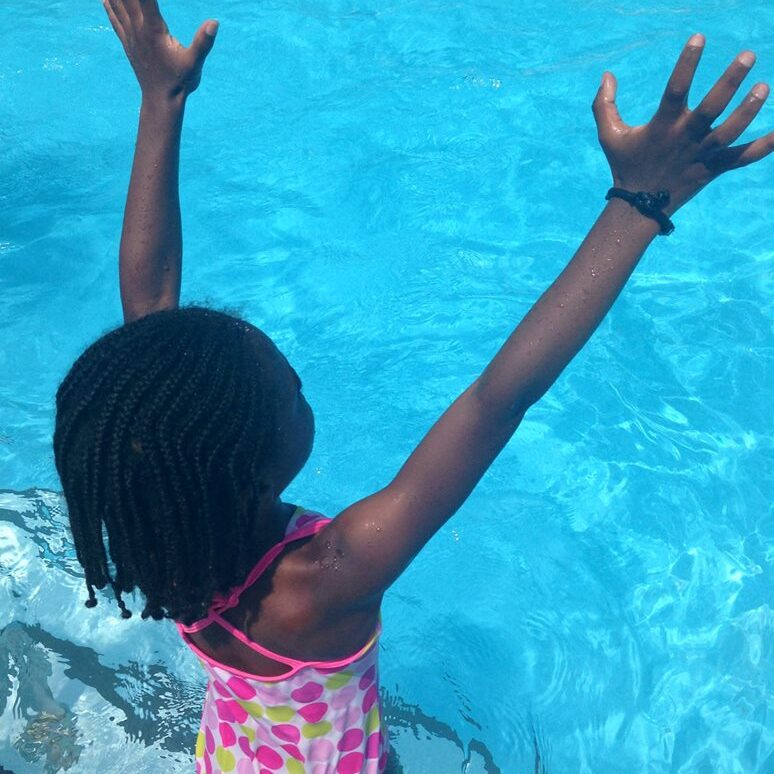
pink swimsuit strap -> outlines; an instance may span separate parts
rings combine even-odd
[[[216,594],[206,617],[187,626],[179,624],[183,631],[190,633],[196,632],[207,627],[214,621],[227,623],[221,618],[220,613],[236,606],[243,591],[255,583],[261,575],[289,543],[293,542],[318,533],[329,523],[329,519],[319,519],[295,530],[268,551],[251,570],[243,584],[231,589],[227,596]]]
[[[232,589],[227,596],[216,594],[207,616],[187,626],[177,622],[177,627],[180,632],[191,633],[200,631],[213,623],[217,623],[250,649],[270,659],[289,666],[291,671],[270,679],[285,679],[305,667],[314,666],[334,669],[346,666],[360,658],[373,644],[381,632],[381,617],[375,632],[366,645],[353,655],[337,661],[302,661],[278,654],[256,643],[222,617],[220,613],[237,605],[241,594],[256,581],[289,543],[317,534],[330,523],[330,519],[322,517],[293,531],[266,553],[249,573],[244,583]],[[213,661],[198,649],[191,641],[187,640],[188,645],[209,662]]]

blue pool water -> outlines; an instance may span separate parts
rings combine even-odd
[[[319,428],[314,453],[286,498],[331,515],[388,483],[433,422],[481,370],[570,258],[601,209],[609,178],[589,107],[604,69],[617,73],[622,117],[633,125],[649,119],[684,40],[698,30],[709,39],[691,99],[693,107],[738,52],[751,47],[760,59],[748,82],[774,82],[774,6],[763,0],[444,2],[167,0],[162,6],[172,31],[187,44],[200,21],[215,16],[222,25],[200,89],[189,102],[180,161],[185,250],[182,300],[234,309],[271,335],[300,373]],[[407,774],[533,773],[533,728],[546,771],[561,774],[769,774],[774,771],[772,475],[774,428],[771,412],[774,158],[718,181],[676,215],[676,233],[655,243],[592,340],[525,420],[472,496],[389,592],[384,606],[383,684],[392,737]],[[120,321],[117,252],[138,116],[139,88],[99,2],[6,0],[0,7],[0,373],[0,767],[18,773],[190,772],[204,676],[170,623],[123,621],[110,603],[87,611],[51,450],[54,392],[76,355]],[[742,142],[774,127],[774,112],[768,104]]]

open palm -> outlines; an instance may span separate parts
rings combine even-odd
[[[123,46],[144,95],[169,97],[186,96],[194,92],[199,86],[204,62],[214,44],[214,33],[208,34],[207,29],[217,29],[217,23],[210,21],[203,23],[198,30],[190,47],[186,48],[171,34],[161,14],[156,0],[102,0],[111,23]]]
[[[768,96],[769,90],[765,83],[756,84],[741,103],[724,122],[713,128],[712,124],[725,110],[755,62],[754,52],[744,51],[734,60],[714,86],[693,111],[687,108],[688,93],[704,47],[704,36],[695,34],[686,44],[669,80],[656,113],[648,124],[632,127],[622,121],[615,103],[617,81],[611,72],[606,73],[593,104],[600,142],[610,165],[615,186],[634,191],[670,191],[671,199],[664,212],[672,214],[712,180],[727,171],[759,161],[774,150],[774,131],[743,145],[732,146],[752,122]]]

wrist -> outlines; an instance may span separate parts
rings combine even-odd
[[[612,198],[606,202],[604,213],[616,223],[616,229],[624,233],[635,233],[645,238],[654,238],[660,233],[660,226],[658,222],[651,218],[644,215],[638,210],[622,199],[618,198]]]
[[[164,94],[150,93],[142,92],[141,110],[148,112],[157,113],[171,113],[173,114],[183,112],[185,108],[187,95],[183,92],[173,96]]]
[[[646,217],[658,223],[660,235],[670,235],[675,229],[674,223],[670,219],[669,214],[666,210],[672,201],[671,193],[666,188],[655,191],[645,190],[628,190],[618,186],[613,186],[605,196],[606,200],[617,198],[622,200]]]

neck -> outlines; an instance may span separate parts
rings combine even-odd
[[[258,511],[255,521],[255,544],[259,546],[264,553],[272,547],[284,539],[288,523],[295,510],[295,506],[277,499],[266,508]]]

